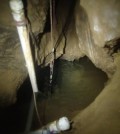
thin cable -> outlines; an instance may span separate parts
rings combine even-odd
[[[33,93],[34,103],[35,109],[37,116],[40,126],[42,126],[43,125],[38,111],[37,102],[36,96],[34,92]]]
[[[40,126],[42,126],[42,122],[40,116],[39,116],[38,107],[37,107],[37,98],[35,92],[32,90],[33,91],[34,107],[35,107],[35,111],[36,111],[37,116]],[[29,32],[32,35],[32,32],[30,27],[30,24],[27,22],[27,33],[28,33],[28,41],[30,37],[29,37]],[[38,93],[43,94],[39,91]],[[32,40],[35,41],[35,40]],[[34,43],[35,43],[35,42]],[[36,44],[35,44],[36,45]]]
[[[53,0],[50,0],[50,18],[51,30],[51,43],[53,46],[53,16],[52,18],[53,14],[52,1]],[[54,46],[53,47],[54,49]]]

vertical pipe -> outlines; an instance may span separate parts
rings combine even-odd
[[[35,71],[33,59],[31,50],[29,38],[29,34],[27,30],[26,23],[27,25],[24,13],[24,9],[23,5],[22,0],[10,0],[10,7],[12,11],[13,17],[16,23],[17,30],[19,35],[20,40],[23,52],[27,67],[31,83],[33,91],[34,92],[38,92],[38,88],[37,83]]]

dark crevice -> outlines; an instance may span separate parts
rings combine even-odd
[[[107,42],[104,48],[107,49],[109,55],[113,57],[114,54],[119,52],[120,50],[120,38],[116,38],[118,39],[114,39]]]

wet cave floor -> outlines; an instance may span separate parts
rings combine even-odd
[[[67,116],[70,120],[82,110],[88,106],[88,105],[94,101],[94,100],[102,90],[104,87],[108,79],[106,74],[99,69],[94,66],[88,58],[84,57],[78,61],[71,62],[63,60],[57,60],[55,64],[53,83],[52,91],[48,86],[49,70],[50,69],[42,69],[36,74],[40,77],[41,77],[38,81],[45,96],[40,95],[40,97],[38,94],[37,101],[37,105],[42,125],[44,125],[59,118],[63,116]],[[8,108],[2,109],[0,113],[0,117],[1,119],[0,124],[2,124],[2,134],[4,130],[5,131],[13,134],[16,133],[23,133],[26,128],[26,123],[28,120],[28,114],[30,111],[30,104],[31,100],[32,92],[29,80],[26,80],[26,81],[21,87],[18,93],[18,100],[15,105]],[[31,130],[34,130],[39,128],[39,123],[36,115],[35,112],[34,112],[32,121]]]

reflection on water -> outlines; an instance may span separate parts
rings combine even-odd
[[[70,61],[59,60],[56,62],[54,72],[53,86],[52,91],[48,88],[49,69],[47,68],[41,69],[38,70],[37,74],[39,86],[40,86],[39,89],[47,95],[46,97],[41,95],[40,94],[37,98],[37,102],[39,114],[43,125],[46,124],[63,116],[66,116],[71,119],[79,112],[90,104],[102,90],[104,86],[104,84],[107,80],[107,77],[105,73],[98,69],[91,63],[89,59],[85,58],[84,58],[79,61],[69,62]],[[31,88],[29,78],[21,87],[21,88],[18,93],[18,100],[16,104],[10,107],[2,109],[0,109],[0,133],[18,134],[24,132],[26,128],[26,126],[31,122],[29,121],[28,120],[28,114],[30,111],[30,105],[32,93],[32,89]],[[36,115],[35,111],[34,114],[32,124],[32,128],[30,129],[36,129],[41,126],[40,125],[36,116]]]
[[[44,118],[45,124],[51,121],[58,119],[59,117],[66,116],[70,118],[70,119],[83,109],[89,105],[96,97],[101,91],[103,89],[104,85],[104,84],[107,80],[107,77],[105,73],[98,69],[91,63],[89,59],[85,58],[84,58],[79,61],[70,62],[68,61],[61,60],[56,63],[54,80],[53,93],[46,101],[44,109],[45,114],[44,112],[45,120]],[[41,111],[41,109],[38,110]]]

